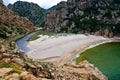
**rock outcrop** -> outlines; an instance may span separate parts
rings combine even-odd
[[[66,32],[83,33],[93,33],[98,34],[98,32],[98,31],[103,30],[103,31],[106,30],[109,32],[107,33],[111,36],[106,35],[106,33],[102,34],[105,35],[107,37],[112,37],[114,35],[119,33],[120,31],[119,26],[120,28],[119,21],[120,1],[118,0],[105,0],[107,1],[99,0],[68,0],[67,2],[63,2],[65,1],[59,3],[51,9],[54,10],[48,14],[47,17],[45,24],[45,30],[47,31],[62,32]],[[95,33],[96,31],[97,33]]]
[[[1,1],[0,4],[0,38],[7,39],[8,38],[12,38],[13,40],[14,37],[22,35],[30,32],[34,30],[35,28],[33,24],[33,23],[30,22],[27,18],[23,17],[21,17],[17,15],[12,11],[7,8],[7,7],[3,5],[2,0],[0,0]]]
[[[109,80],[103,75],[102,74],[100,71],[87,61],[83,61],[78,65],[72,65],[68,64],[68,66],[66,63],[66,66],[63,66],[57,70],[56,69],[55,75],[55,79],[53,80]]]
[[[18,56],[20,55],[11,54],[8,52],[7,51],[5,52],[0,51],[0,79],[3,80],[42,80],[46,79],[47,80],[47,79],[56,80],[68,80],[66,79],[73,80],[108,80],[100,71],[87,61],[85,61],[81,62],[79,65],[75,65],[68,63],[70,64],[61,65],[59,66],[55,64],[46,62],[34,61],[31,59],[27,58],[27,55],[26,58],[22,57]]]
[[[40,27],[44,25],[45,18],[46,14],[46,10],[42,8],[38,5],[34,3],[25,2],[21,1],[18,1],[13,4],[9,4],[8,7],[10,9],[13,11],[18,15],[23,17],[27,17],[30,21],[34,23],[35,26]]]
[[[3,2],[4,1],[0,0],[0,4],[3,4]]]

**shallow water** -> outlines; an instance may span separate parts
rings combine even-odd
[[[29,34],[28,34],[24,37],[16,41],[16,43],[18,47],[18,51],[23,50],[25,52],[31,51],[30,50],[27,46],[27,41],[32,35],[36,33],[37,32],[33,32]]]
[[[108,80],[120,80],[120,43],[116,42],[111,42],[113,43],[107,43],[103,44],[91,49],[89,49],[84,52],[80,55],[81,56],[77,58],[76,61],[78,63],[83,60],[87,60],[86,59],[91,63],[95,65],[95,67],[96,67],[105,75],[110,79]]]

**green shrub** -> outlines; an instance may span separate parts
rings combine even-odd
[[[14,72],[19,73],[19,74],[23,71],[21,69],[12,64],[4,63],[2,64],[0,64],[0,68],[6,68],[4,67],[9,68],[13,68]]]

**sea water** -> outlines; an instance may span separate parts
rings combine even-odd
[[[112,43],[108,43],[102,44],[93,48],[89,49],[82,53],[80,55],[76,60],[76,63],[78,63],[83,60],[87,60],[91,63],[95,65],[94,66],[98,68],[104,75],[108,77],[109,80],[120,80],[120,43],[118,42],[110,42]]]

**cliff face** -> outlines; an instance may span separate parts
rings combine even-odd
[[[26,57],[24,52],[20,52],[19,54],[23,53],[22,54],[21,56],[20,54],[20,56],[4,52],[0,51],[0,80],[108,80],[107,77],[106,77],[95,67],[87,61],[83,61],[79,64],[78,65],[68,64],[59,66],[55,65],[52,63],[48,63],[36,61],[31,61],[33,60]]]
[[[11,37],[12,38],[16,36],[20,35],[33,31],[35,29],[33,24],[26,18],[22,17],[19,16],[14,14],[14,12],[13,12],[4,6],[2,0],[0,0],[0,38],[2,38],[6,39]]]
[[[47,18],[45,24],[45,30],[48,31],[63,32],[67,32],[84,33],[95,33],[95,35],[100,35],[104,36],[109,37],[113,36],[113,33],[116,34],[120,32],[119,26],[120,22],[120,17],[119,13],[120,9],[120,1],[118,0],[104,0],[106,1],[100,0],[69,0],[66,2],[62,2],[58,4],[57,5],[55,9],[47,15]],[[101,31],[103,32],[100,32]]]
[[[12,10],[17,14],[21,16],[26,17],[32,22],[33,22],[35,26],[39,27],[44,25],[45,18],[46,14],[46,10],[40,7],[39,6],[39,5],[32,3],[25,2],[19,1],[15,2],[13,5],[11,4],[8,5],[8,8]]]
[[[4,1],[0,0],[0,4],[3,4],[3,2]]]

